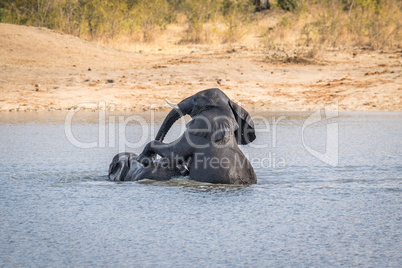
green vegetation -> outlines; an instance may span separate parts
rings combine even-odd
[[[323,46],[339,47],[346,46],[363,46],[375,49],[401,47],[402,0],[284,0],[270,1],[271,9],[255,13],[254,0],[75,0],[1,0],[0,5],[0,22],[45,27],[81,37],[90,40],[105,42],[111,42],[123,36],[132,42],[152,42],[162,35],[171,24],[181,28],[179,43],[238,43],[246,36],[262,37],[260,42],[270,49],[286,46],[309,47],[315,48]]]
[[[278,0],[277,3],[280,8],[286,10],[291,11],[289,10],[294,10],[298,8],[300,4],[302,4],[303,1],[295,0]]]

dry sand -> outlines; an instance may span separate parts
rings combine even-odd
[[[266,51],[239,46],[233,51],[226,46],[215,48],[205,46],[183,46],[179,49],[171,50],[161,46],[153,52],[126,52],[117,50],[54,31],[42,28],[4,24],[0,24],[0,111],[65,110],[79,107],[94,110],[104,106],[108,109],[119,111],[143,111],[152,108],[159,110],[169,110],[163,99],[176,102],[200,90],[215,87],[219,87],[232,99],[251,111],[305,111],[319,109],[326,105],[338,102],[340,110],[380,111],[402,111],[402,51],[374,51],[351,49],[322,51],[319,63],[306,65],[300,64],[271,63],[266,61]]]

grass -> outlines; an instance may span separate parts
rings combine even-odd
[[[304,63],[319,58],[322,48],[364,47],[375,50],[401,48],[402,0],[292,0],[295,4],[294,8],[284,9],[282,1],[270,1],[272,9],[261,12],[254,12],[253,1],[233,0],[159,0],[152,1],[140,0],[90,0],[86,1],[72,0],[3,0],[0,4],[0,21],[3,22],[51,28],[86,39],[110,45],[120,49],[159,53],[168,50],[178,50],[182,47],[203,44],[209,47],[230,46],[244,46],[265,51],[269,61]]]

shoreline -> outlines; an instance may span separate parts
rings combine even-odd
[[[135,121],[140,117],[148,123],[160,125],[166,117],[167,112],[158,111],[154,112],[149,111],[143,112],[112,112],[97,110],[99,111],[81,111],[83,110],[73,113],[71,117],[68,118],[68,111],[38,111],[16,112],[0,112],[0,124],[23,124],[35,122],[39,122],[44,124],[53,123],[71,122],[75,124],[86,124],[90,123],[97,124],[119,124],[120,118],[124,121],[134,115],[136,117],[131,119]],[[307,119],[317,111],[306,111],[302,112],[286,111],[273,111],[269,112],[251,112],[251,117],[257,120],[255,123],[263,117],[271,123],[280,118],[286,119],[303,118]],[[338,111],[338,115],[332,118],[338,120],[351,117],[368,118],[382,117],[386,118],[393,117],[402,117],[402,111]],[[191,118],[187,116],[183,118],[187,123]]]
[[[15,114],[41,113],[50,113],[59,112],[66,113],[70,111],[73,111],[89,113],[97,113],[103,111],[113,114],[138,114],[147,113],[153,111],[157,113],[167,113],[171,110],[170,106],[165,108],[155,110],[151,109],[135,110],[107,110],[86,108],[74,109],[60,109],[38,110],[22,110],[16,109],[4,110],[0,110],[0,115]],[[249,111],[256,114],[273,113],[271,114],[286,113],[296,113],[294,114],[303,113],[311,113],[318,110],[321,110],[331,105],[325,105],[320,108],[318,106],[316,109],[314,108],[302,110],[252,110],[245,108]],[[398,113],[402,112],[402,110],[366,110],[348,110],[350,109],[340,110],[339,108],[338,112],[341,113]],[[241,107],[247,107],[246,105]]]

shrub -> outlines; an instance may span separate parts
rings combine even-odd
[[[278,5],[281,9],[291,11],[297,9],[300,5],[301,7],[301,0],[278,0]]]
[[[234,42],[240,40],[244,33],[240,30],[243,25],[248,25],[251,21],[252,14],[255,8],[251,2],[234,0],[224,0],[221,4],[221,12],[223,20],[227,26],[224,33],[224,37],[223,41],[224,43],[229,42]]]

